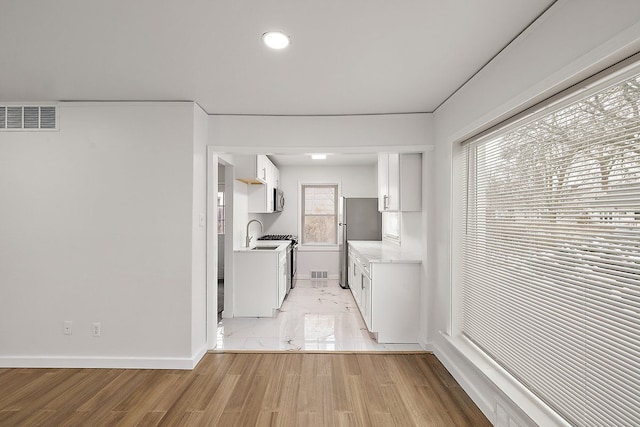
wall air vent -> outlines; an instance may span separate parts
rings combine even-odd
[[[328,277],[328,272],[326,271],[311,271],[311,279],[327,279]]]
[[[39,130],[57,130],[57,109],[55,105],[0,105],[0,131],[11,130],[36,131]]]

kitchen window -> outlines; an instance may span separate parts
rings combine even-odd
[[[461,148],[466,178],[461,181],[460,194],[464,199],[459,232],[461,236],[461,333],[573,425],[640,425],[640,252],[640,73],[638,66],[632,69],[539,110],[498,130],[464,144]]]
[[[398,244],[400,243],[400,216],[399,212],[382,212],[382,225],[383,235],[385,239],[391,242]]]
[[[337,244],[337,224],[338,188],[338,184],[301,184],[301,218],[302,244]]]

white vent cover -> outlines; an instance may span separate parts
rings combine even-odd
[[[47,105],[37,106],[31,105],[27,106],[13,105],[0,105],[0,131],[5,130],[57,130],[57,115],[56,106],[52,105]]]
[[[328,272],[326,271],[311,271],[311,279],[327,279],[328,277]]]

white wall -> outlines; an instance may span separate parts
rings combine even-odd
[[[233,248],[238,249],[246,246],[246,224],[247,226],[249,216],[248,211],[248,185],[234,179],[232,186],[233,186],[233,206],[234,210],[233,217]],[[256,228],[251,228],[250,233],[257,233],[258,227],[256,224],[251,226]]]
[[[305,152],[309,149],[317,150],[321,146],[324,151],[337,152],[363,152],[369,152],[391,148],[396,149],[417,147],[421,149],[432,143],[431,138],[432,125],[430,114],[392,114],[386,115],[337,116],[210,116],[210,140],[212,145],[216,145],[221,152],[235,152],[264,153],[268,154],[292,152]]]
[[[59,132],[0,132],[0,315],[0,366],[132,366],[189,368],[193,364],[194,342],[201,342],[201,332],[192,335],[192,299],[200,289],[192,286],[192,278],[196,270],[201,277],[201,257],[192,258],[194,237],[200,238],[200,232],[193,229],[194,187],[194,116],[193,103],[59,103]],[[102,323],[102,337],[91,338],[91,323],[97,321]],[[73,335],[63,335],[64,320],[73,320]]]
[[[373,165],[365,165],[363,166],[313,166],[309,167],[289,166],[279,167],[281,186],[284,193],[286,202],[283,211],[278,213],[255,215],[265,224],[265,234],[290,234],[299,235],[300,226],[299,209],[300,200],[299,183],[340,183],[341,196],[352,197],[377,197],[377,167]],[[338,278],[339,272],[339,259],[337,247],[330,250],[319,250],[317,247],[311,250],[301,245],[298,254],[297,273],[299,278],[307,278],[312,270],[328,271],[329,277]]]
[[[429,340],[433,343],[436,353],[490,419],[498,423],[495,413],[499,401],[510,401],[507,397],[489,382],[472,363],[454,348],[445,333],[452,328],[451,295],[455,290],[452,286],[451,270],[455,274],[459,266],[451,264],[451,254],[458,254],[459,248],[451,246],[451,217],[457,213],[451,210],[452,176],[456,177],[456,171],[452,169],[452,157],[454,142],[503,119],[564,88],[640,50],[640,2],[633,0],[622,0],[611,2],[595,0],[559,0],[546,14],[489,64],[435,113],[435,163],[434,238],[429,240],[429,270],[434,272],[428,276],[431,303],[429,313]],[[507,405],[512,417],[527,420],[527,416],[513,405]],[[551,425],[555,422],[539,414],[542,425]],[[516,399],[517,392],[509,396]]]
[[[360,165],[358,166],[279,166],[281,187],[284,193],[286,202],[282,212],[269,214],[262,214],[258,216],[265,225],[265,234],[291,234],[298,235],[300,224],[298,212],[300,200],[299,183],[340,183],[341,195],[347,197],[377,197],[377,169],[375,165]]]
[[[193,112],[193,163],[192,184],[193,190],[192,207],[192,245],[191,256],[192,260],[191,297],[192,316],[191,329],[191,357],[195,360],[199,360],[203,355],[207,345],[207,302],[206,298],[207,292],[207,246],[206,223],[202,223],[201,219],[206,221],[207,205],[207,166],[206,147],[208,140],[208,116],[197,104],[192,104]],[[211,293],[211,303],[217,308],[217,290]],[[216,277],[210,277],[211,283],[217,283]],[[217,273],[215,269],[210,272],[213,276]],[[215,233],[215,223],[210,230]],[[215,253],[210,255],[215,258]]]

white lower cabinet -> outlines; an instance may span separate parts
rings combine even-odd
[[[372,318],[371,295],[371,278],[368,272],[364,268],[361,277],[361,312],[368,330],[372,331]]]
[[[234,276],[233,280],[234,296],[234,317],[273,317],[281,306],[286,295],[287,272],[286,251],[288,243],[280,244],[277,250],[252,250],[244,249],[234,251]]]
[[[370,305],[371,317],[370,331],[376,334],[379,343],[417,343],[419,331],[419,284],[420,264],[410,263],[372,263],[371,272]]]
[[[391,262],[381,261],[377,258],[372,260],[361,254],[355,249],[351,249],[349,258],[350,278],[349,286],[369,332],[373,333],[379,343],[417,343],[419,331],[419,290],[420,264],[415,259],[411,259],[404,263],[402,259],[395,259]]]
[[[287,269],[287,265],[286,258],[287,254],[286,250],[279,253],[278,270],[278,309],[282,304],[286,295]]]
[[[360,261],[358,257],[352,252],[350,252],[349,260],[348,274],[349,278],[348,283],[357,306],[360,308],[361,302],[361,280],[362,275],[360,265]]]

